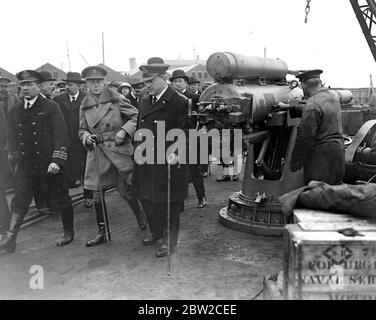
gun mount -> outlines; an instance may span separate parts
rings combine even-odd
[[[240,230],[259,234],[281,236],[286,222],[280,209],[278,197],[303,185],[303,178],[301,170],[294,173],[290,171],[289,165],[299,122],[299,118],[291,119],[288,109],[281,106],[291,103],[299,104],[302,99],[303,93],[296,81],[289,82],[285,79],[288,72],[287,64],[280,60],[251,57],[226,52],[212,54],[207,61],[207,69],[210,75],[215,78],[217,82],[209,87],[201,94],[198,110],[191,115],[197,118],[203,123],[215,128],[242,129],[243,141],[247,149],[247,156],[242,191],[230,194],[228,206],[220,210],[220,220],[224,225]]]

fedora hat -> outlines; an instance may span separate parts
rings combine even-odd
[[[80,73],[76,72],[68,72],[67,75],[66,79],[63,79],[64,82],[68,82],[80,84],[84,84],[85,82],[81,77]]]
[[[190,77],[189,78],[188,84],[192,84],[197,83],[198,84],[201,82],[195,77],[192,76]]]
[[[157,76],[166,74],[166,70],[168,69],[169,65],[165,64],[163,59],[158,57],[153,57],[148,59],[147,64],[142,65],[138,68],[142,71],[142,80],[143,82],[151,80]]]
[[[53,77],[51,73],[52,72],[46,71],[41,71],[39,72],[42,76],[43,80],[42,80],[43,82],[48,81],[56,81],[55,77],[54,79]]]
[[[180,78],[185,79],[188,84],[189,78],[185,73],[183,70],[179,69],[172,71],[172,75],[170,79],[169,79],[172,83],[173,81],[174,80]]]
[[[19,83],[32,82],[40,82],[40,83],[44,81],[42,76],[39,72],[32,70],[24,70],[16,74],[17,79],[21,82]]]
[[[89,66],[82,71],[82,77],[86,80],[97,80],[95,79],[103,80],[107,74],[107,72],[104,68],[97,66]]]

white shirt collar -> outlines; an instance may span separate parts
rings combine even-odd
[[[158,101],[168,88],[168,84],[165,89],[159,94],[156,96],[156,98],[157,100],[155,101]]]
[[[29,104],[29,108],[31,108],[34,104],[36,101],[38,97],[38,94],[37,96],[30,100],[24,99],[24,108],[26,111],[27,107],[28,102]]]
[[[72,96],[73,95],[69,95],[70,102],[72,99],[72,97],[74,97],[76,102],[77,99],[79,94],[79,90],[76,95]]]

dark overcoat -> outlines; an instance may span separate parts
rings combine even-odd
[[[306,185],[312,180],[322,181],[333,185],[342,183],[345,169],[345,154],[341,113],[341,108],[338,96],[327,88],[323,88],[308,100],[306,106],[303,110],[302,118],[300,123],[290,166],[294,171],[303,167],[304,171],[304,178]]]
[[[79,136],[83,146],[89,135],[94,134],[98,135],[103,142],[98,145],[98,158],[100,169],[101,184],[103,189],[111,188],[116,186],[122,196],[127,196],[126,192],[130,192],[130,188],[132,179],[133,163],[133,149],[132,140],[136,129],[138,110],[130,104],[125,101],[123,96],[116,92],[105,87],[99,98],[99,102],[95,100],[94,96],[89,93],[84,99],[80,108],[80,121]],[[84,188],[91,190],[98,190],[98,176],[95,161],[95,157],[93,149],[88,150],[84,182]],[[121,145],[115,146],[115,135],[122,128],[127,134],[126,141]],[[123,190],[120,183],[126,182],[128,190]]]
[[[126,96],[126,97],[134,107],[138,108],[138,104],[139,104],[138,100],[133,96],[131,92]]]
[[[156,103],[152,104],[152,97],[148,95],[141,99],[139,106],[138,129],[135,135],[141,135],[139,129],[147,129],[151,131],[153,135],[154,163],[149,163],[139,164],[137,157],[137,149],[135,151],[134,189],[138,198],[151,201],[155,203],[163,203],[167,202],[167,197],[168,175],[167,164],[158,164],[156,161],[158,152],[165,154],[172,142],[166,142],[165,148],[161,145],[157,143],[157,121],[163,121],[165,125],[165,133],[172,129],[182,129],[187,136],[188,126],[187,116],[188,104],[188,100],[182,95],[176,92],[172,87],[168,87],[166,91]],[[183,202],[187,196],[188,188],[188,172],[186,164],[171,166],[171,202]],[[140,148],[141,142],[135,141],[135,147]],[[162,139],[166,139],[165,134]]]
[[[6,184],[5,183],[5,178],[7,173],[8,167],[8,160],[7,156],[6,147],[8,136],[7,125],[6,116],[4,111],[1,107],[0,110],[0,189],[4,188]]]
[[[16,176],[25,176],[38,174],[41,175],[47,175],[47,170],[50,163],[54,162],[61,166],[63,171],[67,160],[68,133],[63,115],[58,104],[39,95],[34,104],[27,110],[24,109],[24,102],[22,101],[15,107],[10,110],[9,117],[9,140],[10,150],[12,154],[17,160],[18,165],[16,172]]]
[[[57,96],[52,99],[58,103],[63,114],[68,129],[69,143],[69,156],[67,164],[67,175],[69,183],[70,184],[74,183],[75,181],[80,180],[84,173],[86,158],[86,150],[78,136],[79,126],[79,116],[80,106],[82,102],[86,95],[80,92],[78,96],[76,101],[72,103],[68,93],[64,93]]]

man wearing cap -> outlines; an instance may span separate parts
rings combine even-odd
[[[118,92],[120,84],[118,81],[113,80],[108,83],[108,88],[110,88],[110,89],[115,91]]]
[[[6,117],[8,116],[9,112],[13,107],[19,103],[19,99],[14,95],[9,93],[8,91],[8,87],[11,82],[11,80],[7,78],[3,77],[0,76],[0,107],[4,110]]]
[[[174,248],[178,242],[180,211],[188,192],[188,177],[187,164],[173,164],[178,158],[176,151],[167,156],[171,161],[171,180],[168,179],[168,169],[166,157],[166,150],[173,147],[173,141],[166,141],[165,146],[157,143],[157,127],[158,123],[164,124],[166,133],[173,129],[182,129],[187,134],[189,126],[187,121],[188,107],[188,99],[168,85],[166,71],[169,67],[160,57],[149,58],[147,64],[140,67],[148,91],[148,95],[141,99],[139,106],[138,129],[135,139],[136,149],[135,156],[134,189],[142,204],[145,211],[150,229],[150,235],[143,241],[145,245],[151,245],[162,237],[162,245],[156,252],[156,257],[163,257],[168,254],[167,221],[167,208],[170,207],[170,251]],[[150,163],[144,163],[138,156],[137,150],[141,149],[140,145],[143,138],[140,128],[153,133],[154,139],[153,143],[154,161]],[[168,188],[170,184],[170,203],[168,203]],[[157,163],[157,158],[162,158],[162,162]],[[166,140],[165,135],[161,138]]]
[[[301,121],[299,126],[291,161],[290,167],[293,172],[298,170],[303,167],[305,184],[308,184],[311,180],[322,181],[332,185],[341,184],[343,179],[345,167],[345,154],[341,114],[341,108],[338,96],[332,92],[327,88],[323,87],[320,77],[322,70],[313,70],[304,72],[297,76],[300,80],[304,95],[308,99],[306,106],[303,110]]]
[[[69,156],[67,162],[66,172],[68,181],[68,188],[74,188],[80,186],[85,171],[86,157],[87,152],[78,136],[79,126],[79,114],[80,106],[85,96],[85,94],[80,91],[80,86],[86,82],[81,78],[81,74],[76,72],[68,72],[66,79],[62,79],[65,83],[66,92],[55,96],[53,100],[58,103],[63,114],[68,129],[69,141]],[[91,191],[84,189],[85,206],[89,208],[93,206],[92,201],[93,196]]]
[[[172,72],[172,76],[169,80],[171,81],[174,88],[190,100],[192,110],[196,112],[199,96],[188,91],[188,84],[189,78],[182,69],[178,69]],[[206,204],[206,199],[204,182],[199,163],[195,164],[189,164],[189,173],[195,189],[198,201],[197,208],[203,208]],[[197,149],[197,159],[199,162],[200,156],[200,149],[199,140],[198,138]],[[191,129],[198,128],[199,122],[195,120],[192,124]]]
[[[10,149],[13,157],[17,159],[15,194],[11,204],[12,215],[7,237],[0,242],[0,250],[4,249],[8,252],[14,252],[16,245],[16,238],[35,192],[41,180],[47,178],[51,191],[53,201],[57,203],[62,216],[62,221],[64,233],[62,238],[58,240],[57,245],[61,246],[70,243],[73,239],[73,209],[71,200],[69,196],[64,168],[67,158],[67,147],[68,141],[67,130],[63,116],[59,107],[56,103],[40,95],[42,76],[38,72],[31,70],[26,70],[17,74],[24,99],[14,108],[10,111],[9,122]]]
[[[5,181],[5,177],[9,170],[10,165],[8,161],[6,147],[8,139],[8,135],[7,124],[6,116],[4,110],[0,107],[0,241],[5,236],[4,233],[8,230],[10,218],[10,214],[5,192],[6,185]]]
[[[132,88],[130,93],[126,97],[128,98],[132,105],[136,107],[137,109],[139,106],[139,102],[141,98],[142,98],[145,91],[145,85],[141,78],[131,78],[129,81],[130,84]]]
[[[51,99],[53,98],[54,91],[56,87],[55,82],[56,80],[49,71],[41,71],[40,73],[42,76],[43,80],[41,84],[41,95],[46,98]]]
[[[189,77],[188,84],[188,90],[193,94],[197,95],[201,95],[201,91],[199,90],[199,86],[200,82],[197,78],[192,76],[193,77]]]
[[[89,66],[82,71],[82,76],[86,81],[89,91],[82,103],[80,109],[80,119],[79,136],[82,143],[88,150],[84,182],[84,188],[94,191],[94,204],[97,221],[98,231],[97,235],[85,244],[89,247],[94,246],[107,242],[103,208],[106,211],[106,205],[102,208],[99,187],[98,174],[100,174],[101,189],[104,191],[116,187],[120,194],[129,204],[141,229],[146,229],[146,221],[143,210],[136,198],[131,195],[131,188],[133,165],[133,150],[132,139],[136,129],[138,110],[124,100],[123,96],[105,86],[104,81],[107,71],[99,66]],[[97,172],[94,149],[93,148],[94,142],[97,146],[96,148],[101,172]],[[105,193],[103,191],[103,200]]]

